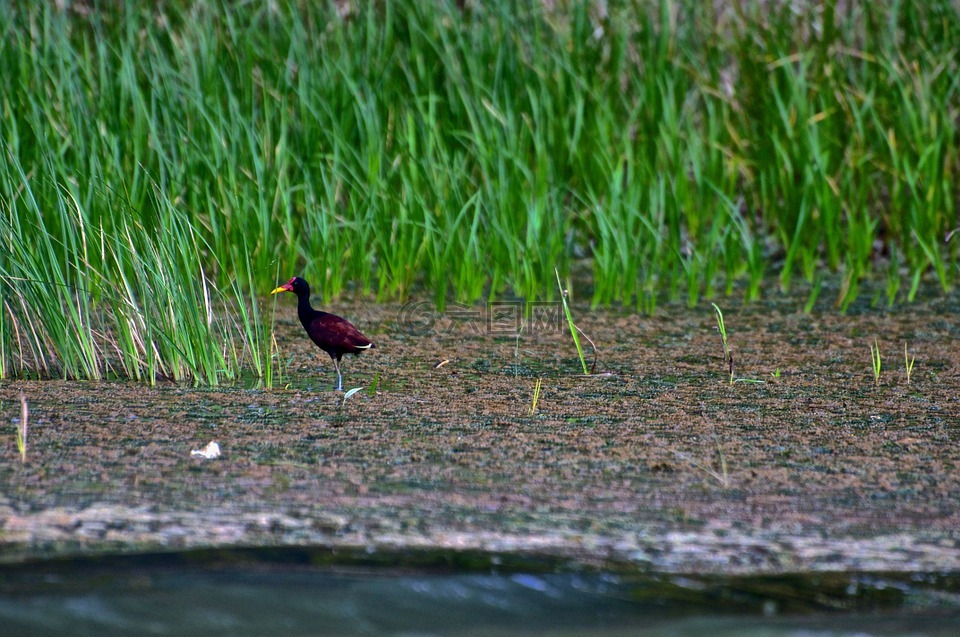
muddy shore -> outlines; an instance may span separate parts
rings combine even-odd
[[[549,305],[516,338],[517,307],[448,308],[443,314],[418,306],[343,304],[329,309],[347,316],[378,343],[376,351],[344,361],[344,388],[364,387],[347,400],[333,390],[330,360],[303,337],[293,307],[282,306],[276,333],[286,361],[282,383],[271,390],[250,385],[212,389],[119,382],[5,381],[0,386],[2,441],[0,458],[0,564],[55,557],[239,547],[316,547],[348,561],[360,556],[444,553],[483,555],[480,566],[511,555],[543,558],[574,567],[672,573],[749,574],[844,571],[945,573],[960,571],[960,349],[956,295],[891,310],[857,304],[844,316],[832,310],[808,315],[790,301],[745,306],[722,301],[735,364],[732,384],[710,305],[661,307],[655,316],[575,307],[578,324],[599,347],[596,374],[583,376],[566,325],[556,320]],[[30,408],[27,461],[22,464],[13,439],[22,390]],[[879,383],[873,378],[869,347],[876,340],[884,358]],[[223,455],[207,460],[190,455],[211,441],[218,441]],[[917,362],[907,383],[903,343]],[[543,388],[531,414],[536,380]]]

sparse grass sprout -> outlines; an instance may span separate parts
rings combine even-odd
[[[733,356],[728,345],[727,333],[724,318],[722,312],[716,303],[712,303],[715,313],[717,327],[716,328],[721,338],[723,353],[723,361],[727,364],[729,372],[729,381],[732,385],[735,379],[735,373]]]
[[[581,363],[584,375],[589,375],[589,371],[585,359],[583,351],[578,334],[579,330],[574,323],[571,310],[567,301],[568,291],[563,288],[558,270],[554,269],[565,315],[572,338],[576,347],[579,359]]]
[[[16,444],[22,463],[26,463],[27,445],[28,423],[29,410],[25,394],[21,391],[19,396],[21,407],[21,415],[16,427]]]
[[[874,344],[870,346],[871,360],[872,369],[875,380],[875,384],[879,387],[882,367],[880,351],[877,340],[876,338]]]
[[[535,384],[533,396],[531,406],[529,411],[529,415],[535,415],[537,407],[541,393],[542,385],[542,378],[538,378]]]
[[[910,356],[908,352],[907,342],[905,340],[904,345],[904,350],[905,368],[906,374],[907,384],[910,384],[911,380],[912,372],[914,367],[915,361],[915,356]]]

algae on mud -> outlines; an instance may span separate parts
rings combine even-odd
[[[299,326],[287,307],[277,327],[290,335],[285,388],[230,387],[217,389],[96,382],[5,382],[0,389],[3,422],[16,418],[19,391],[31,404],[28,461],[21,463],[11,435],[0,451],[0,561],[15,562],[35,557],[214,547],[316,545],[345,551],[450,550],[542,556],[581,566],[664,572],[745,574],[843,570],[935,572],[960,570],[958,371],[956,299],[949,297],[892,313],[861,306],[846,315],[804,314],[789,302],[723,308],[740,376],[766,380],[765,384],[729,384],[710,309],[669,307],[654,318],[577,308],[577,322],[600,346],[600,375],[585,376],[563,330],[524,331],[521,341],[488,333],[467,321],[449,321],[429,337],[435,352],[424,352],[422,334],[406,335],[393,306],[356,305],[343,311],[360,319],[381,346],[371,357],[358,360],[351,381],[361,385],[380,374],[376,393],[361,392],[345,402],[327,387],[326,363],[309,343],[294,337]],[[906,340],[917,359],[910,385],[903,369],[885,368],[878,388],[871,374],[868,344],[876,337],[884,351],[896,352]],[[190,458],[190,450],[218,440],[224,455],[212,462]],[[535,416],[528,413],[535,378],[544,378]],[[438,357],[451,362],[434,369]]]

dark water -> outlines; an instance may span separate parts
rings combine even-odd
[[[817,580],[754,579],[729,582],[673,578],[561,573],[464,574],[387,571],[352,571],[264,565],[133,566],[80,568],[65,562],[0,570],[0,636],[225,635],[335,635],[339,636],[516,635],[734,635],[767,636],[960,635],[960,603],[956,594],[877,577],[848,578],[846,588],[837,594],[835,578],[820,591]]]

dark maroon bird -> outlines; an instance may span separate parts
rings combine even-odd
[[[342,392],[342,378],[339,363],[344,354],[358,355],[363,351],[375,347],[374,343],[360,332],[348,320],[333,314],[316,310],[310,304],[310,289],[308,284],[303,278],[293,277],[288,282],[273,290],[271,294],[282,292],[293,292],[298,298],[298,316],[305,330],[316,345],[329,354],[335,365],[338,379],[336,389]]]

